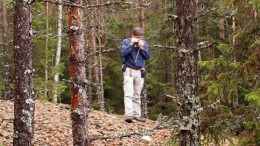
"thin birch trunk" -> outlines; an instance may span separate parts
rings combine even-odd
[[[61,49],[62,43],[62,26],[63,28],[62,20],[62,5],[58,5],[58,28],[57,32],[58,38],[56,54],[55,61],[55,70],[59,70],[58,69],[60,62]],[[59,73],[56,73],[54,77],[54,91],[53,102],[56,103],[58,102],[58,89],[57,85],[58,87],[59,77]],[[59,0],[59,2],[62,2],[62,0]]]
[[[82,146],[86,146],[88,141],[87,126],[87,115],[88,117],[87,110],[88,104],[86,90],[86,83],[87,85],[86,76],[85,59],[84,44],[84,33],[83,28],[84,30],[83,19],[83,12],[82,8],[78,7],[72,7],[74,6],[68,8],[68,24],[69,32],[68,30],[70,46],[69,51],[69,68],[71,87],[70,85],[71,95],[71,105],[72,109],[71,111],[72,123],[73,145]],[[77,5],[83,5],[83,0],[69,0],[70,3]]]
[[[100,52],[98,58],[96,58],[95,75],[95,81],[98,85],[97,91],[98,95],[99,105],[99,110],[101,111],[105,111],[105,104],[103,90],[103,82],[102,65],[102,55]],[[98,49],[101,53],[102,49],[103,43],[101,38],[103,30],[103,26],[100,26],[105,23],[102,22],[103,12],[101,7],[99,8],[98,9],[98,18],[97,18],[99,21],[101,25],[98,27],[98,37],[99,41],[97,42],[99,43],[98,45],[99,47]],[[102,0],[98,0],[98,3],[96,4],[101,4]]]
[[[96,54],[95,56],[96,48],[95,30],[94,21],[94,8],[90,9],[89,8],[88,21],[88,51],[91,56],[89,56],[88,61],[88,80],[91,84],[93,81],[93,71],[95,67],[95,62]],[[88,86],[88,92],[89,100],[92,104],[93,96],[93,91],[92,86]],[[90,0],[89,3],[90,5],[93,4],[94,0]]]
[[[4,0],[2,3],[2,16],[3,22],[2,20],[3,26],[3,79],[5,88],[4,91],[4,99],[6,100],[11,99],[10,79],[10,69],[9,60],[10,60],[8,56],[9,54],[8,37],[8,29],[7,12],[7,8],[6,3]],[[0,98],[1,100],[1,95]]]
[[[47,99],[48,89],[48,54],[49,48],[48,50],[49,40],[49,31],[48,33],[49,27],[49,4],[50,3],[46,2],[46,13],[47,17],[46,24],[46,31],[47,29],[46,33],[45,48],[45,54],[46,52],[45,57],[45,90],[44,94],[46,99]]]
[[[225,29],[225,19],[224,18],[220,19],[220,20],[218,24],[219,29],[220,29],[219,37],[224,40],[225,38],[225,31],[224,33]]]
[[[33,83],[32,76],[33,72],[32,65],[32,18],[31,13],[32,7],[30,1],[26,2],[19,0],[14,0],[14,49],[14,89],[15,93],[14,106],[14,127],[13,146],[33,146],[34,124],[34,120],[35,100],[33,96]]]

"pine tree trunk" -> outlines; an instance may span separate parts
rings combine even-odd
[[[70,89],[71,90],[72,108],[71,114],[72,120],[73,145],[82,146],[87,145],[86,141],[88,140],[87,129],[87,114],[86,110],[87,106],[86,83],[86,73],[85,62],[84,43],[84,39],[83,12],[82,8],[78,7],[68,7],[68,16],[69,40],[70,44],[69,53],[69,69],[71,86]],[[69,0],[70,3],[78,5],[82,5],[84,0]]]
[[[89,68],[89,77],[93,82],[93,74],[94,76],[94,81],[98,86],[99,82],[99,76],[98,65],[98,61],[96,53],[97,51],[95,28],[95,23],[94,18],[95,20],[94,11],[93,9],[90,9],[89,14],[89,19],[88,23],[89,25],[88,30],[89,48],[90,54],[93,54],[89,57],[91,57],[91,62],[90,62],[93,67]],[[96,2],[92,0],[88,2],[91,5],[95,5],[96,3]],[[97,91],[97,99],[99,100],[100,98],[98,92],[98,88]],[[92,90],[88,93],[92,95]],[[92,71],[93,68],[93,73]]]
[[[88,61],[88,82],[91,83],[93,82],[93,74],[92,76],[93,72],[93,61],[91,56],[89,56]],[[87,88],[88,86],[88,91],[87,96],[88,94],[88,100],[91,105],[93,99],[92,86],[88,85]],[[89,49],[88,52],[91,52]]]
[[[34,122],[34,114],[35,104],[33,96],[33,83],[32,76],[33,72],[32,67],[32,42],[31,9],[31,5],[29,2],[25,2],[20,0],[15,0],[14,3],[14,63],[14,89],[15,93],[14,106],[14,133],[13,146],[33,146]]]
[[[198,70],[197,66],[198,60],[197,46],[196,29],[196,0],[175,0],[175,14],[177,17],[175,21],[176,46],[177,56],[177,75],[176,88],[178,108],[179,129],[178,136],[180,146],[200,146],[200,134],[199,113],[198,109],[200,108],[198,93]]]
[[[146,82],[146,78],[144,78],[144,83],[143,88],[141,94],[141,117],[146,118],[148,118],[148,99],[147,95]],[[140,16],[139,14],[140,20],[140,27],[144,30],[145,19],[144,10],[144,0],[139,0],[141,6],[140,11]]]
[[[10,77],[9,64],[8,49],[9,51],[8,40],[8,29],[7,14],[7,10],[6,3],[4,0],[2,3],[2,16],[3,22],[2,20],[3,30],[3,79],[5,88],[4,91],[4,99],[9,100],[7,99],[11,99],[11,95],[10,82]],[[0,98],[1,100],[1,95]]]
[[[55,61],[55,68],[57,71],[60,63],[61,48],[62,44],[61,45],[62,41],[62,5],[58,5],[58,29],[57,34],[58,38],[56,54]],[[56,103],[58,102],[58,89],[57,85],[58,87],[59,77],[59,73],[56,73],[54,77],[54,91],[53,102]],[[59,0],[59,2],[62,2],[62,0]]]
[[[140,26],[143,30],[144,28],[145,20],[144,7],[144,0],[139,0],[140,2],[140,6],[141,4],[140,9]]]
[[[95,55],[93,51],[93,48],[96,47],[95,33],[94,28],[94,8],[93,10],[92,8],[88,10],[88,30],[87,34],[88,44],[88,49],[87,51],[90,55],[88,59],[88,81],[89,83],[93,83],[93,72],[94,64],[93,55]],[[88,96],[89,100],[88,100],[90,104],[93,102],[93,90],[92,86],[88,85]],[[92,0],[90,0],[86,2],[89,5],[93,4],[94,1]]]

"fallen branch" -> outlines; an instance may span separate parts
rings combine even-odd
[[[172,128],[169,126],[165,126],[157,125],[156,127],[149,129],[142,129],[136,132],[128,133],[123,133],[116,135],[107,136],[99,137],[90,138],[87,142],[89,144],[93,141],[97,140],[101,140],[114,139],[119,138],[128,137],[136,135],[139,136],[143,136],[147,135],[155,130],[164,129]]]

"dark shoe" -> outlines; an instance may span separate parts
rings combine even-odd
[[[146,119],[145,118],[135,117],[132,119],[142,122],[146,122]]]
[[[125,120],[127,123],[132,123],[132,118],[127,117]]]

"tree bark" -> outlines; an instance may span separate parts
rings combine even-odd
[[[139,0],[140,2],[140,26],[143,30],[144,28],[145,20],[144,7],[144,0]]]
[[[89,53],[92,54],[94,54],[89,57],[89,72],[88,76],[89,78],[89,82],[93,82],[93,74],[94,76],[95,83],[99,84],[100,83],[96,82],[98,80],[99,82],[99,74],[97,74],[98,72],[97,55],[96,57],[95,53],[97,50],[96,40],[95,29],[95,23],[94,19],[95,19],[94,13],[94,8],[90,9],[89,8],[88,21],[88,25],[89,23],[88,30],[88,41],[89,39],[88,47]],[[93,91],[91,86],[89,86],[89,92],[88,92],[91,97],[92,99],[93,97]],[[94,5],[97,3],[93,0],[90,0],[89,3],[90,5]]]
[[[13,146],[33,146],[34,122],[34,114],[35,104],[33,94],[33,83],[32,76],[33,72],[32,67],[32,42],[31,9],[31,4],[28,0],[27,2],[19,0],[15,0],[14,3],[14,63],[14,89],[15,93],[14,106],[14,133]]]
[[[78,7],[73,7],[73,6],[68,8],[68,16],[69,40],[70,44],[69,53],[69,68],[71,87],[70,86],[71,93],[71,97],[72,101],[71,102],[72,110],[71,114],[72,120],[73,145],[81,146],[85,146],[88,139],[87,130],[87,114],[86,109],[88,105],[87,101],[86,88],[86,72],[85,63],[84,46],[84,42],[83,19],[83,12],[82,8]],[[69,0],[69,2],[78,5],[82,5],[84,0]]]
[[[60,63],[61,48],[62,44],[62,5],[58,5],[58,29],[57,34],[58,38],[56,54],[55,61],[55,68],[57,71]],[[54,77],[54,91],[53,102],[56,103],[58,102],[58,87],[57,87],[59,80],[59,73],[56,73]],[[62,0],[59,0],[59,2],[62,2]]]
[[[142,98],[141,99],[141,117],[146,118],[148,118],[148,100],[147,93],[146,82],[146,78],[144,78],[144,83],[143,88],[141,94]],[[144,3],[144,0],[139,0],[140,4],[140,16],[139,14],[140,22],[140,26],[144,31],[145,20],[144,5],[143,7]]]
[[[220,28],[219,37],[223,40],[225,40],[225,31],[224,33],[225,29],[225,19],[223,18],[221,18],[218,24],[219,30]]]
[[[96,47],[96,41],[92,39],[95,35],[94,28],[94,8],[91,8],[87,10],[88,15],[87,19],[88,19],[87,39],[88,41],[87,53],[90,54],[94,53],[93,51],[93,47]],[[89,83],[93,83],[93,68],[94,64],[93,55],[89,55],[87,63],[88,63],[88,81]],[[88,96],[89,100],[88,100],[91,105],[93,98],[93,89],[91,85],[88,85]],[[93,0],[88,0],[87,3],[89,5],[93,4]]]
[[[5,88],[4,91],[4,99],[9,100],[7,99],[11,99],[10,79],[9,60],[10,60],[8,56],[9,51],[8,40],[8,27],[7,14],[7,10],[6,3],[4,0],[2,3],[2,16],[3,22],[2,20],[3,26],[3,58],[3,79]],[[0,98],[1,100],[1,95]]]
[[[200,108],[198,93],[198,70],[197,66],[198,62],[197,43],[196,30],[196,0],[175,0],[175,14],[177,17],[175,21],[176,46],[177,56],[177,72],[176,89],[178,108],[177,106],[178,111],[179,127],[178,137],[180,146],[200,146],[200,132],[199,113],[198,109]]]
[[[98,85],[97,91],[98,95],[99,105],[99,110],[101,111],[105,111],[105,104],[103,90],[103,80],[102,63],[102,55],[100,52],[99,55],[96,61],[97,65],[95,67],[95,81]],[[98,26],[98,40],[99,38],[98,44],[99,48],[98,49],[101,53],[102,49],[102,47],[104,44],[102,37],[103,27],[104,22],[102,21],[103,19],[103,12],[102,7],[99,7],[98,10],[98,18],[97,18],[100,24],[103,24]],[[102,0],[98,0],[97,3],[98,1],[97,5],[100,4],[102,4]]]
[[[47,98],[48,94],[48,54],[49,48],[48,50],[49,40],[49,30],[48,32],[49,28],[49,2],[46,2],[46,13],[47,17],[46,22],[46,27],[47,33],[46,31],[45,46],[45,85],[44,89],[45,87],[44,95],[47,100],[48,96]]]

